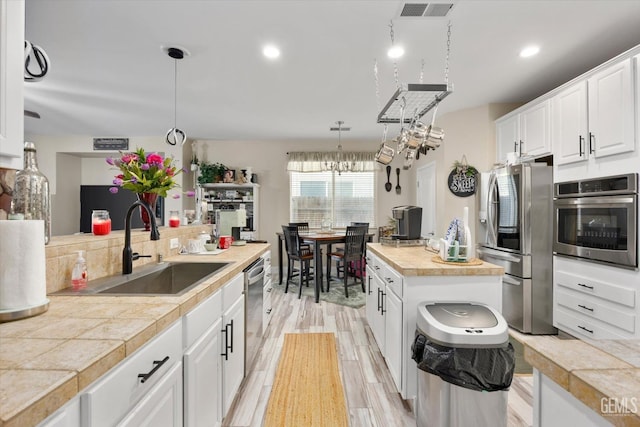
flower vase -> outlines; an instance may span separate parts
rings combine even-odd
[[[147,193],[137,193],[138,200],[145,202],[150,207],[151,211],[155,213],[156,206],[156,202],[158,195],[157,193],[151,193],[145,192]],[[145,231],[150,231],[151,228],[150,223],[150,218],[148,213],[143,207],[139,207],[141,218],[144,224]]]

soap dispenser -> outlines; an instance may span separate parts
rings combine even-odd
[[[77,290],[86,288],[88,280],[88,275],[86,261],[84,257],[84,251],[82,250],[77,251],[78,255],[74,267],[72,271],[72,286],[74,290]]]

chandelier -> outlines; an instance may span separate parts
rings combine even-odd
[[[337,151],[332,161],[325,161],[325,165],[326,169],[335,172],[337,172],[340,176],[342,172],[349,172],[354,170],[355,164],[353,161],[349,161],[342,150],[341,139],[341,131],[350,131],[350,127],[343,127],[344,121],[339,120],[335,122],[339,127],[331,127],[330,130],[333,131],[338,131],[338,144]]]

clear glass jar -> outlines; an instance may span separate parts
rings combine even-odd
[[[174,228],[180,226],[181,220],[179,211],[173,210],[174,211],[170,211],[169,218],[169,226]]]
[[[31,142],[24,142],[24,168],[16,173],[15,181],[11,205],[11,214],[23,214],[25,220],[44,220],[45,244],[49,243],[51,236],[51,208],[49,186],[48,179],[38,170],[35,144]]]
[[[111,230],[111,221],[108,210],[92,210],[92,231],[94,235],[106,235],[110,234]]]
[[[330,218],[325,217],[325,218],[322,219],[321,224],[321,231],[326,232],[332,231],[331,230],[332,226],[332,222]]]

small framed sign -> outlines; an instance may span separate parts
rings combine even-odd
[[[93,151],[104,150],[129,150],[129,138],[93,138]]]
[[[476,168],[467,164],[465,156],[463,156],[462,162],[455,161],[453,168],[448,177],[448,186],[450,191],[455,195],[459,197],[468,197],[474,195],[476,191],[476,178],[477,172]]]

